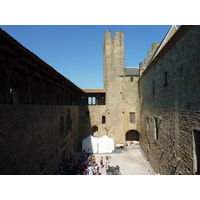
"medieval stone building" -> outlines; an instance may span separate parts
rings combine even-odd
[[[152,50],[148,51],[148,57],[144,59],[144,63],[139,63],[139,68],[128,68],[124,66],[124,32],[116,32],[113,38],[110,31],[105,31],[104,44],[104,89],[81,89],[59,73],[33,53],[24,47],[0,28],[0,145],[0,174],[54,174],[62,160],[71,156],[77,150],[81,150],[81,140],[90,134],[100,137],[106,134],[114,139],[115,145],[120,144],[126,146],[127,141],[138,140],[143,151],[156,173],[165,174],[198,174],[200,169],[200,145],[199,141],[200,133],[200,111],[199,95],[200,79],[198,75],[200,71],[200,26],[181,26],[179,29],[173,25],[161,42],[152,44]]]

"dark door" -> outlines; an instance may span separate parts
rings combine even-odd
[[[197,164],[196,163],[197,170],[196,174],[199,175],[200,175],[200,131],[194,130],[195,145],[196,155],[196,162]]]

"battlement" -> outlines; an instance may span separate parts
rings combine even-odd
[[[112,37],[112,31],[105,31],[105,36],[113,38],[117,37],[121,35],[124,35],[124,32],[122,31],[115,31],[114,33],[114,37]]]
[[[114,37],[112,37],[112,32],[110,31],[105,31],[104,44],[106,43],[107,44],[112,44],[117,45],[124,46],[124,32],[122,31],[115,31],[114,33]]]
[[[144,63],[142,62],[139,63],[140,71],[140,76],[142,73],[145,69],[151,60],[153,56],[156,51],[156,50],[159,46],[161,44],[157,43],[153,43],[152,46],[152,50],[149,50],[148,53],[148,57],[144,58]]]

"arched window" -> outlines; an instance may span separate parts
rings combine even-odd
[[[96,97],[88,97],[88,105],[96,105]]]
[[[130,82],[133,82],[133,77],[131,77],[130,80]]]
[[[102,115],[102,124],[105,124],[105,120],[106,120],[104,115],[103,117]]]

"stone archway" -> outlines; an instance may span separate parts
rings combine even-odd
[[[95,132],[98,132],[98,128],[95,124],[92,128],[92,136],[94,136]]]
[[[136,130],[130,130],[126,132],[126,141],[138,141],[139,142],[140,133]]]

